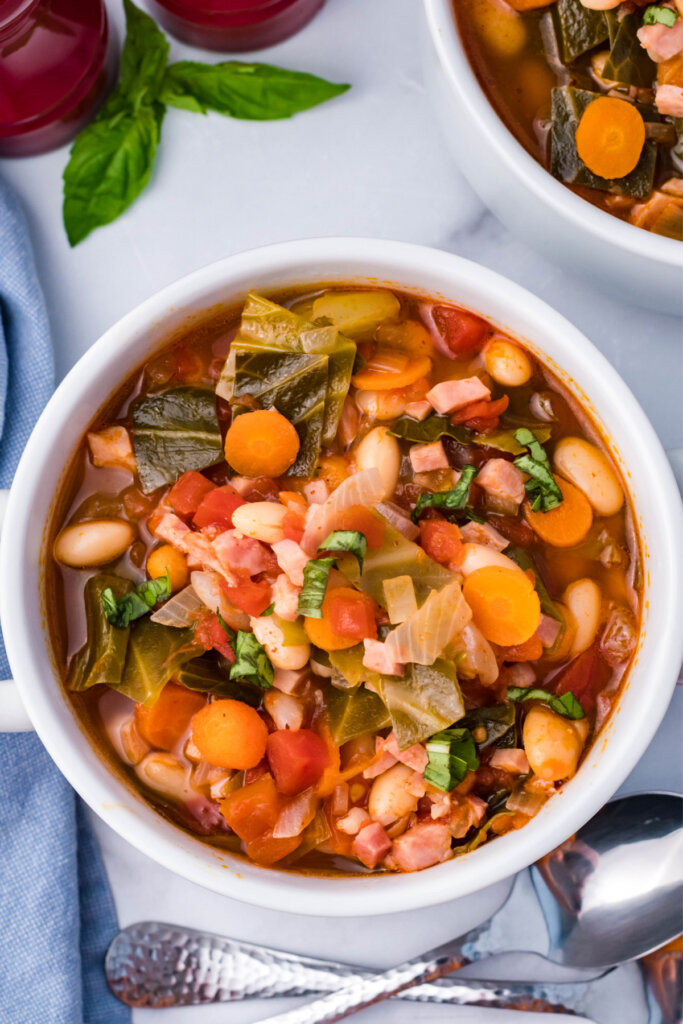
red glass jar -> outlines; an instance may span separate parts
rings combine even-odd
[[[111,44],[104,0],[0,0],[0,154],[13,156],[33,154],[55,148],[72,139],[93,116],[114,77],[114,48]]]
[[[166,29],[181,40],[196,46],[223,52],[234,52],[264,48],[278,43],[299,31],[323,5],[324,0],[150,0],[150,7]]]

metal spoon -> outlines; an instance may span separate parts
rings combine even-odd
[[[374,972],[345,964],[285,953],[173,925],[145,921],[125,928],[112,942],[105,961],[108,980],[113,992],[123,1001],[136,1006],[172,1006],[278,995],[299,995],[338,990],[355,980],[374,979]],[[558,866],[566,863],[579,891],[579,917],[585,908],[585,926],[593,933],[600,932],[600,918],[594,919],[590,895],[596,880],[592,875],[580,887],[578,871],[589,850],[604,860],[610,848],[658,839],[656,856],[649,861],[648,872],[668,857],[659,844],[672,845],[680,827],[682,801],[679,797],[654,794],[627,798],[606,806],[575,838],[541,861],[539,876],[547,864],[553,888],[560,886],[564,877]],[[512,1005],[521,1000],[549,1000],[580,1012],[591,1012],[589,997],[600,994],[582,983],[553,985],[543,984],[501,986],[499,982],[479,985],[463,980],[456,985],[426,985],[399,993],[405,998],[495,1006]],[[548,941],[534,944],[520,936],[520,921],[529,922],[535,898],[528,871],[521,873],[506,904],[490,921],[447,947],[450,957],[460,956],[459,964],[498,952],[533,948],[547,952]],[[654,947],[676,934],[676,926],[656,921],[650,941]],[[559,921],[560,909],[549,898],[550,921]],[[676,918],[677,901],[673,898],[669,905],[670,917]],[[603,970],[590,963],[591,971],[583,976],[594,976]],[[648,950],[642,946],[631,955],[636,956]],[[424,966],[434,953],[418,960]],[[650,894],[647,889],[642,896],[646,905]],[[540,879],[541,892],[549,892]],[[640,917],[641,911],[635,906],[632,912]],[[564,904],[571,895],[565,888]]]
[[[529,944],[515,943],[515,922],[510,921],[511,898],[485,925],[452,942],[369,979],[361,979],[312,1003],[264,1020],[260,1024],[323,1024],[339,1020],[416,985],[443,977],[470,961],[504,950],[537,952],[566,967],[590,968],[595,971],[643,956],[676,937],[681,931],[681,904],[683,897],[683,850],[682,799],[672,794],[641,794],[614,801],[605,807],[574,836],[530,869],[548,933]]]

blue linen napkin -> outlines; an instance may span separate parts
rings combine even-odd
[[[35,734],[0,734],[0,1021],[10,1024],[128,1024],[131,1012],[109,992],[103,969],[104,954],[118,927],[113,900],[99,851],[80,800],[57,769]],[[54,387],[54,370],[48,323],[23,216],[14,198],[0,181],[0,487],[8,488],[30,431]],[[10,675],[0,632],[0,680]]]

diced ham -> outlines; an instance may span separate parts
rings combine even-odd
[[[97,467],[121,467],[132,471],[136,471],[136,461],[130,437],[126,428],[121,425],[116,425],[104,429],[98,433],[92,432],[86,434],[91,453],[93,464]]]
[[[458,839],[463,838],[471,828],[479,825],[487,810],[487,803],[478,797],[472,795],[460,796],[455,793],[452,797],[452,808],[449,823],[449,831],[452,837]]]
[[[411,768],[415,771],[422,773],[426,769],[429,759],[426,749],[420,744],[415,744],[403,751],[399,750],[397,739],[393,731],[383,742],[383,748],[393,755],[397,760]]]
[[[386,749],[385,742],[382,738],[377,737],[376,742],[376,752],[380,754],[377,760],[367,767],[363,772],[363,777],[367,779],[373,779],[398,763],[398,758]]]
[[[367,868],[372,869],[384,858],[391,848],[392,844],[383,827],[378,822],[372,822],[361,829],[354,841],[352,847],[352,852]]]
[[[337,820],[336,827],[341,831],[349,835],[357,835],[365,825],[370,824],[370,817],[367,811],[359,807],[352,807],[345,816]]]
[[[525,687],[533,685],[536,681],[536,675],[531,665],[527,662],[511,663],[505,667],[506,681],[507,685]]]
[[[437,412],[441,414],[450,413],[462,408],[474,402],[490,398],[491,391],[478,376],[468,378],[445,381],[436,385],[427,393],[426,398]]]
[[[683,19],[679,16],[671,27],[667,26],[662,23],[657,23],[653,25],[644,25],[637,31],[637,36],[641,44],[647,51],[652,60],[659,63],[675,56],[683,50]]]
[[[487,523],[479,523],[472,521],[461,527],[461,539],[466,543],[473,543],[480,544],[491,547],[498,551],[502,551],[509,545],[510,541],[496,530],[496,529]]]
[[[371,670],[387,675],[403,675],[404,667],[401,663],[396,661],[391,653],[387,651],[385,643],[380,641],[369,639],[363,639],[365,652],[363,658],[363,666]]]
[[[417,823],[395,840],[386,861],[387,866],[395,870],[408,871],[420,870],[445,861],[452,856],[451,845],[451,834],[447,826],[439,822]]]
[[[211,541],[200,532],[192,531],[179,517],[172,513],[164,513],[159,521],[154,524],[152,531],[157,538],[164,540],[187,556],[189,568],[202,568],[211,569],[221,574],[230,585],[236,585],[238,579],[221,563],[214,550]]]
[[[656,90],[655,101],[659,114],[674,116],[678,118],[683,117],[683,88],[672,84],[664,84],[658,86]]]
[[[511,463],[501,458],[495,458],[487,461],[481,468],[476,478],[476,483],[491,496],[506,503],[518,505],[523,501],[525,494],[523,473]]]
[[[524,749],[520,748],[499,748],[494,751],[488,764],[493,768],[498,768],[513,774],[527,774],[530,770],[529,763]]]
[[[418,799],[420,799],[425,796],[426,790],[426,785],[422,772],[415,771],[405,782],[405,788],[408,793]]]
[[[287,670],[275,667],[274,672],[273,686],[284,693],[290,694],[298,692],[309,677],[308,669],[292,670]]]
[[[272,549],[275,554],[279,566],[288,577],[293,585],[299,587],[303,586],[303,570],[309,559],[308,554],[294,540],[284,539],[273,544]]]
[[[416,444],[412,446],[409,451],[409,456],[414,473],[430,472],[434,470],[445,469],[449,469],[449,463],[441,439],[428,444]]]
[[[325,480],[313,480],[306,484],[303,489],[306,497],[310,504],[320,505],[324,503],[329,496],[329,491]]]
[[[186,536],[192,532],[185,522],[173,513],[165,512],[158,521],[153,524],[152,531],[156,538],[164,540],[171,545],[179,550],[183,550],[182,545],[184,544]]]
[[[429,401],[424,399],[417,401],[408,403],[406,407],[406,414],[412,418],[422,422],[432,411],[432,407]]]
[[[274,611],[280,618],[291,622],[295,621],[298,615],[298,601],[301,588],[293,585],[288,577],[285,573],[281,573],[275,581],[272,587],[272,594],[274,606]]]
[[[224,570],[231,571],[242,569],[252,576],[264,571],[268,566],[267,549],[260,541],[245,536],[235,529],[223,531],[215,538],[212,546],[215,554]]]
[[[536,635],[541,642],[544,648],[551,648],[555,643],[562,627],[560,622],[548,615],[541,614],[539,626],[536,631]]]

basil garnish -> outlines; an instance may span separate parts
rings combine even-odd
[[[562,493],[552,474],[547,454],[535,434],[527,428],[520,428],[515,433],[515,439],[522,445],[528,448],[528,453],[521,455],[514,460],[514,465],[531,477],[525,484],[525,491],[532,501],[532,508],[535,512],[540,508],[544,513],[562,504]]]
[[[449,792],[464,779],[468,771],[476,769],[479,765],[474,742],[471,734],[467,728],[452,728],[435,734],[427,741],[426,745],[429,761],[424,773],[425,781],[443,792]]]
[[[322,604],[324,599],[330,571],[335,564],[337,558],[329,557],[323,557],[309,560],[304,568],[304,579],[302,591],[299,596],[297,613],[312,618],[322,618]]]
[[[266,653],[265,648],[252,633],[238,630],[234,646],[236,658],[230,669],[230,680],[237,679],[247,681],[263,689],[272,688],[274,675],[273,667]]]
[[[652,25],[657,23],[661,23],[668,27],[673,27],[678,17],[677,12],[668,7],[657,5],[649,5],[646,9],[643,15],[642,22],[643,25]]]
[[[416,522],[425,508],[431,507],[449,510],[456,510],[465,509],[469,500],[470,488],[472,481],[478,472],[477,468],[471,465],[467,465],[462,469],[460,477],[455,487],[447,492],[433,493],[424,493],[419,496],[415,507],[411,514],[412,521]],[[470,519],[474,517],[468,512]]]
[[[274,601],[263,611],[259,617],[268,617],[272,615],[274,611]]]
[[[367,538],[362,532],[355,530],[338,530],[332,532],[318,548],[319,551],[345,551],[349,552],[355,556],[358,562],[362,574],[364,558],[367,552]]]
[[[216,614],[219,624],[226,635],[227,639],[232,642],[235,638],[235,633],[233,629],[229,626],[217,607],[215,614]]]
[[[105,588],[101,594],[101,603],[105,617],[110,624],[121,629],[128,627],[131,621],[138,619],[147,614],[160,601],[167,600],[171,595],[171,588],[170,577],[167,570],[165,577],[145,581],[137,586],[133,591],[118,599],[114,595],[111,587]]]
[[[507,687],[507,698],[514,702],[523,702],[529,700],[538,700],[544,702],[554,711],[563,717],[575,720],[584,718],[585,714],[580,703],[571,690],[559,697],[546,690],[532,687]]]

